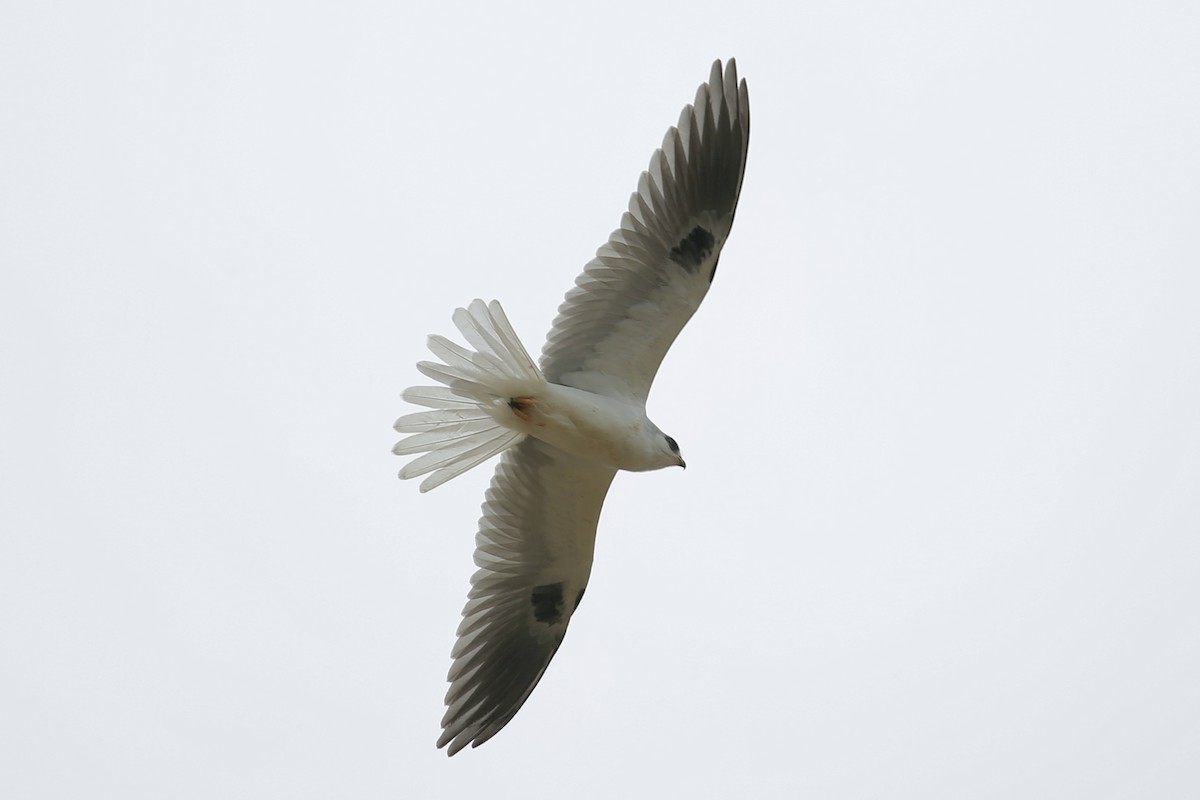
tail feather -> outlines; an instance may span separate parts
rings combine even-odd
[[[467,453],[461,454],[453,465],[441,469],[431,475],[422,482],[419,487],[421,492],[426,492],[442,484],[484,462],[499,453],[518,443],[525,438],[524,434],[506,430],[503,435],[493,441],[490,448],[479,448],[474,455]]]
[[[454,442],[475,436],[481,432],[490,432],[496,428],[494,420],[487,418],[456,423],[444,422],[436,429],[418,433],[407,437],[396,444],[392,452],[397,455],[404,455],[427,452],[435,448],[443,448]]]
[[[438,486],[521,441],[525,434],[510,427],[512,416],[507,404],[513,394],[537,394],[537,384],[546,382],[510,325],[499,303],[474,300],[467,309],[457,309],[452,317],[458,330],[476,350],[470,350],[441,336],[429,336],[428,347],[443,363],[424,361],[417,363],[418,371],[445,386],[410,387],[402,394],[405,401],[434,410],[405,415],[396,421],[395,430],[410,434],[392,449],[398,455],[423,453],[400,470],[399,478],[406,479],[431,473],[420,485],[422,493]]]
[[[420,492],[426,492],[479,464],[511,446],[525,435],[496,425],[486,430],[438,447],[411,461],[400,470],[399,478],[407,479],[431,473],[420,485]]]
[[[447,387],[438,387],[419,386],[406,389],[402,394],[402,398],[409,403],[435,409],[468,409],[477,407],[476,403],[471,400],[455,394]]]
[[[541,379],[541,374],[512,329],[500,305],[496,300],[487,305],[481,300],[474,300],[467,309],[456,309],[453,320],[461,333],[478,352],[499,357],[504,365],[517,371],[513,376],[529,379]]]
[[[501,361],[492,355],[471,351],[441,336],[432,335],[428,338],[427,346],[434,355],[442,359],[446,366],[467,371],[483,371],[504,374],[505,370]]]
[[[491,415],[481,409],[473,408],[469,409],[441,409],[433,411],[417,412],[400,417],[394,424],[394,430],[403,433],[416,433],[439,428],[448,423],[491,419]]]
[[[422,361],[417,363],[417,370],[427,377],[447,385],[454,391],[460,387],[464,389],[481,383],[480,378],[492,377],[474,372],[470,372],[434,362]]]
[[[531,358],[509,322],[501,306],[497,301],[493,301],[487,308],[491,313],[490,317],[500,343],[507,352],[520,357],[521,369],[529,379],[544,380],[539,369]]]

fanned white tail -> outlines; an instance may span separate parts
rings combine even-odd
[[[476,298],[467,309],[457,308],[452,319],[474,352],[435,334],[427,338],[430,351],[445,363],[422,361],[417,366],[421,373],[445,385],[433,387],[411,387],[401,395],[408,402],[435,410],[409,414],[398,419],[393,427],[399,432],[412,434],[396,444],[392,451],[398,455],[425,453],[401,468],[399,478],[406,479],[431,473],[420,485],[421,493],[437,487],[519,442],[526,435],[509,426],[518,423],[509,406],[509,398],[539,394],[546,380],[521,343],[496,300],[486,304]]]

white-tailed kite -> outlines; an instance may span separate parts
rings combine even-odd
[[[560,644],[588,583],[601,505],[617,470],[644,471],[685,464],[677,444],[646,417],[645,405],[652,381],[666,352],[707,293],[732,224],[744,173],[749,135],[748,92],[731,58],[723,71],[719,60],[651,159],[619,225],[567,293],[544,346],[539,369],[516,336],[499,303],[476,300],[452,319],[473,350],[434,335],[427,346],[444,363],[420,362],[417,369],[443,386],[409,388],[403,398],[431,410],[400,417],[394,428],[410,435],[393,448],[397,455],[423,453],[400,470],[401,479],[427,475],[419,488],[426,491],[503,452],[484,500],[474,559],[477,566],[455,643],[439,747],[449,746],[448,755],[489,740],[512,719],[539,681]]]

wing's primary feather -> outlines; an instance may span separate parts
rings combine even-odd
[[[738,82],[735,60],[731,58],[723,72],[720,60],[713,64],[709,82],[700,86],[693,104],[684,108],[677,126],[669,129],[641,179],[618,228],[583,271],[561,305],[540,358],[542,369],[548,380],[607,395],[644,401],[665,353],[701,303],[714,276],[720,252],[729,234],[742,183],[749,139],[749,101],[745,81]]]
[[[448,746],[450,756],[469,744],[476,746],[488,740],[515,715],[535,687],[560,644],[590,576],[596,528],[602,504],[616,470],[584,462],[536,439],[528,438],[505,452],[486,495],[476,543],[475,561],[477,566],[455,646],[439,747]]]

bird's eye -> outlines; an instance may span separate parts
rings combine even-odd
[[[665,438],[669,448],[673,452],[677,454],[679,453],[679,448],[677,442],[671,436],[666,436]]]

